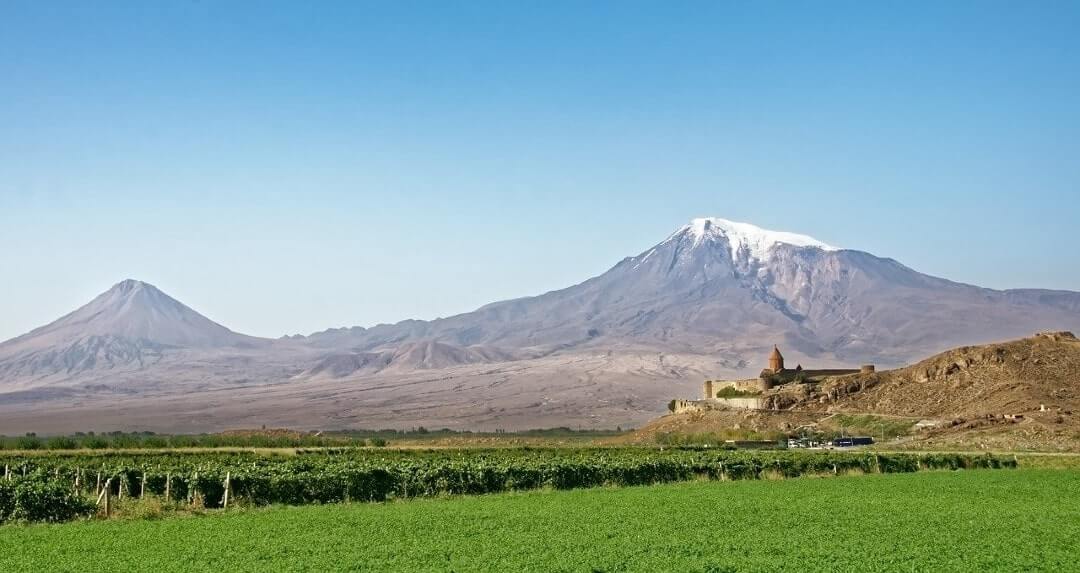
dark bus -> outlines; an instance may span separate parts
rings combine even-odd
[[[874,443],[873,437],[863,436],[865,437],[853,437],[837,438],[832,441],[832,447],[849,447],[866,445],[870,445]]]

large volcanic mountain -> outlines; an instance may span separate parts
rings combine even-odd
[[[1080,293],[1042,290],[990,290],[924,275],[893,261],[858,251],[835,248],[803,235],[763,230],[752,225],[715,218],[695,219],[651,249],[622,261],[602,275],[569,288],[542,295],[491,304],[473,312],[436,321],[407,321],[394,325],[326,331],[309,337],[311,344],[366,349],[420,339],[433,339],[464,346],[481,345],[543,353],[587,349],[644,349],[697,354],[716,353],[755,361],[775,342],[812,358],[852,363],[868,361],[895,365],[958,345],[1019,337],[1039,330],[1080,328]]]
[[[245,422],[317,427],[436,425],[499,428],[569,425],[611,426],[643,421],[662,409],[668,397],[694,392],[703,377],[756,374],[773,343],[781,344],[789,361],[823,366],[872,362],[885,366],[904,364],[956,346],[1016,338],[1045,330],[1080,330],[1080,293],[1042,290],[992,290],[923,275],[891,259],[831,246],[807,236],[768,230],[715,217],[692,221],[649,250],[623,260],[602,275],[559,291],[491,304],[472,312],[443,319],[330,330],[303,337],[268,340],[241,335],[213,322],[148,284],[125,280],[80,309],[55,322],[0,345],[0,431],[41,430],[46,411],[56,411],[54,428],[195,430],[235,427]],[[108,428],[63,416],[90,409]]]

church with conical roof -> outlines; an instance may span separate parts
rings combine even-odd
[[[820,381],[823,377],[838,376],[861,373],[870,373],[874,371],[873,365],[865,365],[858,369],[826,369],[804,370],[801,364],[792,369],[786,368],[784,356],[775,343],[767,359],[767,365],[755,379],[735,380],[714,380],[706,381],[704,391],[706,399],[716,398],[716,391],[725,388],[730,388],[739,392],[759,393],[787,383]]]
[[[784,384],[820,383],[831,377],[859,374],[871,374],[876,370],[872,364],[867,364],[857,369],[826,369],[804,370],[801,364],[792,369],[785,368],[785,358],[775,343],[767,359],[768,366],[762,370],[757,378],[736,380],[706,380],[703,385],[703,400],[675,399],[669,405],[669,409],[675,413],[705,409],[720,408],[761,409],[766,402],[762,397],[762,394]]]

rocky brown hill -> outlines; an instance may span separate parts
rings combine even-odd
[[[884,440],[887,447],[934,449],[1080,451],[1080,341],[1070,332],[1044,332],[1028,338],[993,344],[955,348],[901,369],[826,378],[820,382],[790,383],[763,393],[764,410],[712,409],[662,416],[621,440],[632,442],[655,442],[665,435],[734,437],[751,433],[760,437],[795,433],[801,428],[837,433],[847,423],[847,430],[875,436],[887,426],[901,438]]]
[[[1004,343],[962,347],[939,354],[908,367],[871,374],[859,374],[834,378],[816,387],[805,385],[779,391],[770,397],[772,407],[780,409],[803,408],[937,418],[971,418],[990,415],[996,416],[1043,412],[1080,412],[1080,341],[1070,332],[1054,332]]]
[[[1070,332],[1044,332],[1029,338],[993,344],[955,348],[901,369],[833,377],[819,383],[789,384],[764,393],[765,411],[717,411],[665,416],[642,429],[642,440],[663,432],[712,433],[733,427],[758,431],[786,431],[806,425],[835,430],[835,418],[846,416],[872,416],[900,422],[907,421],[911,435],[893,445],[919,448],[1080,451],[1080,341]]]

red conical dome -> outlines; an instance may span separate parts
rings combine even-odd
[[[784,370],[784,359],[777,346],[774,344],[774,348],[769,357],[769,369],[776,373]]]

